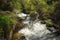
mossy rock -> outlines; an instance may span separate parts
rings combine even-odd
[[[18,32],[14,34],[14,39],[18,39],[22,37],[23,36],[25,35],[22,33],[18,33]]]

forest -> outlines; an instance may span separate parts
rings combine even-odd
[[[41,24],[46,24],[46,28],[47,28],[47,30],[49,30],[51,33],[52,34],[57,37],[57,36],[60,36],[60,0],[0,0],[0,40],[23,40],[24,39],[24,40],[28,40],[28,39],[25,39],[25,37],[23,33],[18,33],[22,29],[24,28],[27,27],[27,26],[25,26],[23,22],[24,22],[24,20],[27,20],[27,18],[29,15],[30,18],[29,21],[30,21],[30,24],[33,24],[36,20],[41,21]],[[26,14],[24,17],[20,17],[18,16],[19,13],[21,15],[23,13]],[[59,40],[58,38],[54,40]],[[33,30],[32,28],[28,28]],[[39,39],[39,40],[43,40],[43,39]],[[31,39],[31,40],[34,40],[34,39]],[[27,17],[26,15],[28,15]],[[47,38],[46,40],[48,40]],[[35,39],[38,40],[38,39]],[[32,26],[32,27],[34,27]],[[42,32],[44,32],[42,31]],[[18,39],[18,38],[20,38]],[[29,26],[29,25],[28,26]],[[40,27],[41,28],[41,27]],[[54,29],[53,29],[54,28]],[[45,40],[45,39],[44,39]],[[53,40],[53,39],[52,40]]]

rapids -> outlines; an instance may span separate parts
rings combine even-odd
[[[34,20],[35,21],[29,20],[32,18],[28,15],[23,13],[21,13],[17,15],[19,16],[19,17],[23,19],[23,23],[25,27],[24,29],[23,27],[23,29],[19,31],[19,33],[23,33],[26,38],[26,40],[59,40],[60,38],[59,39],[60,35],[59,37],[54,37],[53,33],[52,35],[51,32],[47,29],[46,24],[42,24],[40,20],[39,21],[38,17]],[[35,15],[37,16],[39,15]]]

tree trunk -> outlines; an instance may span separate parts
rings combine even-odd
[[[13,32],[12,28],[7,36],[7,40],[12,40]]]
[[[15,23],[9,32],[7,36],[7,40],[13,40],[14,33],[15,25]]]

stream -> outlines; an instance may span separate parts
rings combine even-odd
[[[23,19],[24,19],[23,22],[23,23],[25,27],[26,28],[21,29],[19,32],[19,33],[23,33],[26,39],[21,39],[24,40],[60,40],[60,36],[55,36],[52,34],[51,33],[48,29],[47,30],[46,24],[42,24],[40,20],[37,18],[39,17],[35,18],[34,22],[29,15],[22,13],[21,13],[17,15],[19,16],[19,17]],[[27,17],[27,18],[24,17],[28,16]],[[38,16],[37,14],[36,16]]]

